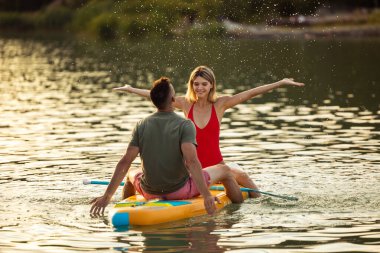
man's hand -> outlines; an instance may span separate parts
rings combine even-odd
[[[109,203],[111,198],[107,196],[103,195],[103,196],[95,198],[89,203],[92,204],[93,204],[90,210],[90,213],[94,215],[99,215],[99,214],[103,215],[106,207]]]
[[[208,214],[213,215],[215,213],[216,209],[215,201],[218,201],[216,202],[221,203],[219,199],[218,198],[211,195],[204,197],[204,205],[206,210]]]
[[[305,85],[304,83],[296,82],[295,82],[293,78],[286,78],[282,79],[281,81],[279,81],[282,86],[287,85],[298,86],[300,87]]]

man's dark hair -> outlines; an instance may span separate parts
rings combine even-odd
[[[165,109],[169,101],[169,95],[171,90],[170,85],[170,79],[166,77],[161,77],[161,78],[155,81],[154,80],[153,86],[150,92],[150,97],[153,103],[158,109]]]

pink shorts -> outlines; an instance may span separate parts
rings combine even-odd
[[[144,192],[144,191],[141,186],[141,178],[143,174],[142,172],[138,172],[135,176],[134,182],[133,184],[135,188],[144,198],[149,200],[150,199],[158,198],[168,200],[178,200],[187,199],[198,196],[200,193],[198,190],[194,181],[191,177],[189,179],[183,187],[176,191],[171,193],[160,195],[151,194]],[[204,170],[202,170],[203,175],[206,183],[208,187],[210,184],[210,176],[208,172]]]

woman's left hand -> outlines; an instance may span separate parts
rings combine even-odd
[[[304,83],[296,82],[295,82],[293,78],[286,78],[282,79],[281,81],[279,81],[282,86],[285,85],[289,85],[301,87],[305,85]]]

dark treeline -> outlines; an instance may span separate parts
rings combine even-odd
[[[46,7],[54,2],[61,2],[66,5],[73,7],[77,7],[86,3],[89,0],[66,0],[62,1],[52,0],[0,0],[0,11],[15,12],[28,12],[41,10],[41,9]]]
[[[261,0],[239,1],[241,2],[230,0],[220,0],[218,1],[211,1],[218,5],[228,5],[230,9],[236,9],[242,6],[251,7],[243,11],[257,10],[258,7],[263,6],[271,6],[279,12],[285,15],[291,15],[292,13],[305,11],[305,13],[312,11],[321,6],[336,8],[358,8],[362,7],[367,8],[379,8],[379,0],[318,0]],[[79,7],[93,1],[97,2],[108,1],[106,0],[25,0],[0,0],[0,11],[20,12],[37,11],[55,2],[71,7]],[[191,1],[179,1],[177,2],[185,2],[203,5],[200,1],[195,0]],[[142,5],[147,2],[165,2],[166,0],[147,1],[141,0]],[[122,2],[127,2],[127,0],[112,0],[116,4]]]
[[[378,8],[378,0],[250,0],[246,1],[224,0],[212,0],[208,1],[200,0],[0,0],[0,30],[23,31],[45,30],[66,31],[97,36],[103,39],[112,39],[126,37],[136,37],[157,36],[163,37],[195,35],[195,34],[213,37],[222,35],[226,32],[221,20],[229,20],[241,23],[252,24],[272,24],[272,20],[299,15],[318,16],[321,10],[332,13],[340,11],[367,10]],[[371,22],[380,22],[380,15],[378,11],[371,19]]]

